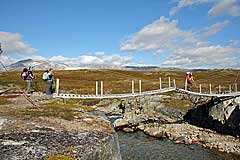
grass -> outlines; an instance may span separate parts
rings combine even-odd
[[[73,109],[76,108],[80,108],[87,111],[93,111],[94,109],[90,106],[85,106],[78,104],[66,104],[61,102],[55,101],[45,104],[43,104],[39,107],[41,108],[33,109],[18,109],[11,112],[10,114],[15,114],[15,115],[27,118],[42,117],[56,117],[70,121],[74,119],[75,115],[79,114],[81,114]]]
[[[8,98],[0,97],[0,105],[3,105],[11,103],[9,100],[6,99]]]
[[[99,91],[100,89],[100,81],[104,82],[104,94],[117,93],[126,93],[131,92],[131,81],[134,80],[135,82],[135,91],[138,92],[138,80],[142,80],[142,91],[155,89],[159,89],[159,77],[162,77],[162,87],[168,87],[168,76],[175,79],[177,87],[182,88],[184,87],[185,75],[185,71],[137,71],[115,70],[77,70],[73,71],[55,71],[55,78],[60,78],[60,92],[65,93],[65,92],[83,94],[95,94],[95,84],[97,80],[99,83]],[[202,84],[202,92],[209,92],[209,85],[211,82],[213,91],[218,91],[218,85],[221,85],[223,90],[228,90],[230,84],[231,84],[235,81],[238,70],[205,70],[203,71],[197,71],[193,73],[195,81],[195,84],[192,89],[198,91],[199,84]],[[0,86],[18,85],[22,88],[25,88],[25,82],[20,78],[20,72],[8,72],[10,73],[3,72],[0,78]],[[35,90],[40,91],[45,91],[45,85],[41,78],[43,71],[33,71],[37,78],[33,82],[33,86]],[[240,87],[239,80],[237,82]]]
[[[176,80],[176,86],[179,88],[184,88],[185,78],[185,71],[138,71],[116,70],[75,70],[71,71],[55,71],[55,78],[60,78],[60,93],[92,94],[95,94],[95,85],[98,80],[98,89],[100,94],[100,81],[104,81],[104,94],[121,93],[127,93],[131,92],[131,81],[134,80],[135,82],[135,92],[139,91],[139,86],[138,81],[142,79],[142,91],[157,89],[159,89],[159,77],[163,78],[162,79],[162,88],[168,87],[168,77],[171,77],[171,85],[173,86],[172,82],[173,78]],[[193,91],[199,92],[199,84],[202,84],[202,93],[209,93],[209,84],[212,83],[212,92],[218,92],[218,86],[221,85],[222,91],[229,91],[229,84],[233,84],[235,81],[240,87],[240,80],[236,79],[238,74],[239,70],[230,70],[205,70],[197,71],[193,72],[195,82],[192,88]],[[18,86],[23,89],[26,85],[24,81],[20,78],[20,71],[18,72],[11,72],[7,73],[5,72],[1,73],[0,80],[0,86]],[[72,104],[76,104],[89,111],[92,109],[86,106],[92,106],[98,103],[100,100],[68,100],[68,104],[70,102],[71,106],[78,107]],[[33,82],[33,86],[36,91],[45,91],[45,85],[41,78],[43,71],[33,71],[37,78]],[[175,106],[181,108],[185,111],[184,105],[188,102],[175,100],[174,100],[164,102],[164,103]],[[57,106],[61,106],[61,104],[57,104]]]
[[[75,160],[75,159],[68,156],[62,155],[58,155],[60,154],[56,155],[51,155],[44,159],[45,160]]]
[[[56,117],[71,121],[72,120],[74,119],[74,115],[77,113],[71,110],[63,109],[59,107],[52,107],[50,108],[45,108],[41,110],[35,110],[25,109],[16,111],[19,115],[24,116],[26,118],[43,117]]]

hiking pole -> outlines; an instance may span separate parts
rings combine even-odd
[[[1,42],[0,44],[0,55],[2,55],[3,51],[1,47]]]

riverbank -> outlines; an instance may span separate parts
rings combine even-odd
[[[146,97],[142,97],[140,100],[141,106],[137,104],[139,100],[133,99],[125,99],[124,102],[117,101],[108,105],[106,101],[102,103],[104,103],[105,107],[99,109],[110,115],[114,115],[118,118],[113,122],[115,129],[125,131],[123,132],[128,132],[143,131],[147,135],[159,138],[167,138],[177,144],[183,144],[187,145],[198,144],[206,148],[212,149],[216,149],[221,152],[229,153],[233,154],[240,155],[240,142],[239,138],[230,135],[226,135],[220,134],[215,131],[208,129],[192,125],[184,121],[183,116],[187,113],[182,110],[177,109],[173,106],[169,106],[165,105],[167,103],[161,103],[165,100],[169,101],[183,98],[178,96],[158,95],[159,96]],[[125,113],[121,115],[122,111],[118,105],[121,103],[125,103]],[[187,102],[185,105],[189,105]],[[103,104],[99,104],[100,106]]]

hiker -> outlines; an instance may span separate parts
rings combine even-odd
[[[28,68],[24,68],[21,74],[22,79],[26,82],[27,90],[27,94],[31,94],[32,88],[32,81],[34,78],[33,71],[32,73],[33,67],[31,66],[27,69]]]
[[[119,109],[123,110],[122,111],[122,114],[126,113],[125,112],[125,107],[124,100],[121,100],[120,104],[119,105]]]
[[[189,92],[192,86],[193,80],[194,82],[192,72],[188,72],[187,71],[186,76],[187,89]]]
[[[54,72],[53,68],[50,68],[46,74],[46,71],[43,75],[43,77],[45,73],[47,78],[46,79],[46,95],[51,95],[52,93],[52,88],[54,77]]]

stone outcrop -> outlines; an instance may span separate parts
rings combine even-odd
[[[21,105],[14,104],[5,106],[0,106],[1,110],[0,115],[0,159],[9,160],[43,160],[61,159],[72,160],[97,160],[95,159],[104,160],[108,159],[111,160],[121,160],[120,150],[118,142],[118,137],[112,125],[105,115],[98,111],[93,111],[89,112],[83,109],[80,110],[69,105],[65,106],[62,104],[59,105],[54,103],[50,106],[46,106],[26,108],[26,106],[22,102]]]
[[[206,129],[192,125],[186,123],[183,123],[179,124],[143,124],[138,127],[141,130],[146,134],[154,137],[161,138],[167,138],[171,140],[175,141],[176,144],[182,144],[189,145],[193,143],[197,143],[203,145],[204,147],[212,149],[213,148],[217,149],[220,151],[229,153],[233,153],[237,155],[240,155],[240,143],[239,139],[232,136],[228,136],[219,134],[209,129]]]
[[[240,97],[236,97],[238,98],[222,101],[218,99],[213,99],[205,104],[199,105],[196,107],[188,111],[184,117],[184,120],[192,124],[206,128],[208,128],[216,131],[223,134],[229,134],[235,136],[239,136],[240,134]]]
[[[75,121],[69,122],[65,120],[48,118],[42,118],[30,122],[26,121],[18,120],[7,120],[10,122],[4,124],[0,133],[0,154],[2,158],[7,160],[24,159],[34,159],[38,160],[45,158],[45,159],[53,157],[59,155],[70,158],[77,159],[87,159],[91,160],[100,159],[108,159],[117,160],[121,159],[117,138],[117,134],[112,129],[107,127],[111,125],[104,122],[96,122],[94,117],[90,117],[89,122],[85,122]],[[93,121],[98,125],[90,127]],[[93,129],[97,126],[101,129]],[[101,128],[101,125],[108,125]]]
[[[125,107],[124,114],[125,118],[130,119],[132,120],[137,118],[138,120],[135,121],[139,121],[151,119],[158,119],[159,115],[162,115],[159,117],[170,117],[175,120],[181,120],[184,114],[185,113],[177,109],[172,109],[171,107],[167,107],[161,102],[165,100],[165,99],[170,100],[179,99],[179,97],[174,97],[163,95],[155,95],[151,96],[143,96],[139,98],[140,97],[131,97],[123,99],[122,98],[122,103]],[[104,112],[105,114],[110,115],[122,115],[122,111],[119,106],[121,102],[121,101],[104,100],[97,104],[97,109]]]

